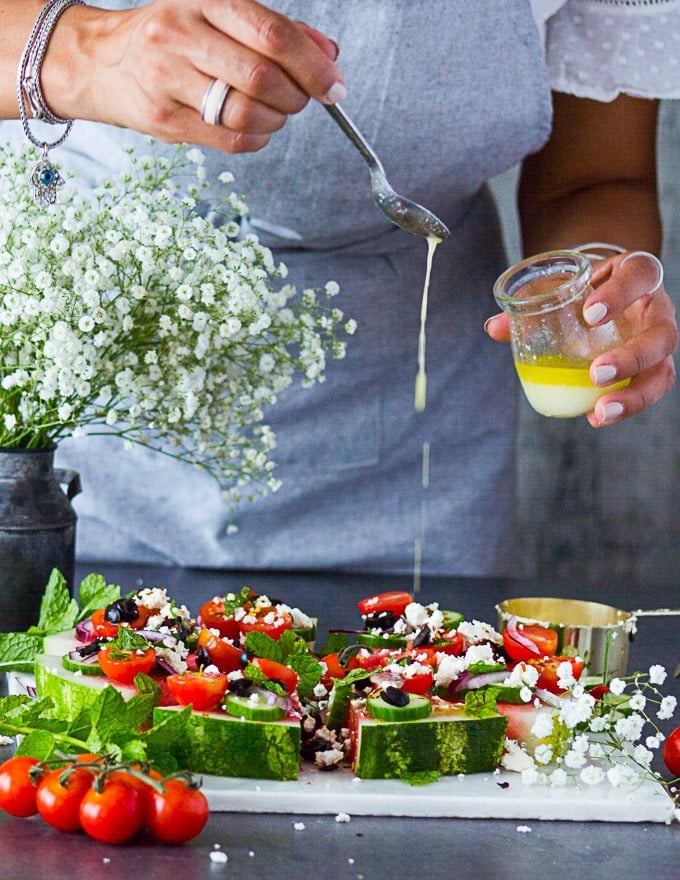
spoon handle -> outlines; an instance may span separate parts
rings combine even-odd
[[[372,148],[365,138],[359,130],[339,104],[323,104],[325,108],[343,132],[355,146],[357,148],[371,168],[377,168],[380,172],[384,173],[382,164]]]

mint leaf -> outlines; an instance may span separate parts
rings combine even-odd
[[[321,664],[309,653],[304,654],[300,653],[292,655],[289,659],[289,665],[299,675],[298,691],[300,698],[303,702],[311,697],[314,689],[321,679],[322,669]]]
[[[51,732],[44,730],[34,730],[22,739],[16,751],[16,755],[25,755],[37,758],[39,760],[47,760],[51,756],[55,749],[56,744],[54,736]]]
[[[252,652],[255,656],[280,662],[284,662],[281,648],[278,642],[265,633],[255,631],[247,633],[245,641],[245,647]]]
[[[0,672],[7,670],[14,670],[31,672],[33,668],[33,661],[36,655],[42,651],[43,643],[43,637],[36,635],[29,635],[25,633],[0,633]]]
[[[491,717],[498,714],[496,706],[497,697],[501,689],[494,685],[466,692],[465,697],[465,712],[472,717],[481,718]]]
[[[146,650],[149,646],[149,642],[143,637],[127,626],[120,626],[116,638],[106,646],[113,651],[117,649],[121,651],[129,651]]]
[[[255,685],[270,691],[278,695],[287,695],[287,689],[275,681],[268,678],[260,668],[250,662],[243,670],[243,675]]]
[[[224,596],[224,613],[226,617],[231,616],[237,608],[243,607],[247,603],[251,601],[253,592],[249,587],[243,587],[240,592],[236,594],[234,599],[228,599]]]
[[[192,714],[191,707],[186,707],[180,711],[167,713],[162,721],[140,735],[147,752],[147,760],[157,769],[165,775],[187,767],[187,760],[186,749],[188,724]]]
[[[29,634],[48,634],[62,632],[74,627],[78,613],[78,603],[71,596],[65,578],[57,568],[53,569],[41,601],[40,614],[37,626],[29,629]]]
[[[121,596],[121,588],[116,585],[108,585],[102,575],[91,573],[82,580],[79,587],[78,600],[81,608],[76,620],[83,620],[91,616],[94,611],[118,600]]]
[[[327,636],[327,640],[319,652],[322,657],[329,654],[335,653],[339,653],[349,646],[349,636],[345,633],[330,632]]]

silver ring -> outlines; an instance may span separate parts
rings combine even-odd
[[[200,114],[203,121],[208,124],[215,125],[220,125],[222,111],[230,88],[228,84],[221,80],[215,78],[210,83],[205,93],[202,104]]]
[[[654,254],[644,251],[635,251],[626,255],[626,257],[621,261],[620,266],[622,266],[630,259],[636,257],[645,257],[652,261],[656,268],[658,276],[656,284],[647,292],[647,295],[652,295],[661,287],[664,277],[664,271],[662,263]]]

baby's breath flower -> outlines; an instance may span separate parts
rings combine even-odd
[[[219,481],[226,498],[235,502],[278,489],[272,457],[277,437],[264,422],[264,408],[297,379],[303,387],[324,381],[327,358],[344,355],[345,340],[337,338],[354,325],[328,303],[339,291],[335,281],[299,293],[292,284],[277,286],[288,270],[252,234],[239,241],[240,219],[250,213],[242,198],[225,189],[222,204],[210,205],[210,216],[220,217],[221,228],[215,228],[196,207],[205,200],[205,159],[198,148],[177,148],[173,156],[157,155],[151,138],[149,154],[133,158],[117,179],[107,178],[88,196],[67,184],[60,192],[58,201],[46,211],[36,205],[25,182],[38,158],[34,150],[0,145],[0,410],[0,447],[40,448],[96,428],[204,468]],[[230,172],[219,177],[225,187],[234,181]]]
[[[665,668],[661,665],[656,664],[651,666],[649,670],[649,682],[653,685],[663,685],[666,679],[667,675]]]
[[[677,700],[675,696],[671,695],[668,695],[662,698],[659,709],[656,716],[661,720],[668,720],[672,718],[675,712],[677,705]]]

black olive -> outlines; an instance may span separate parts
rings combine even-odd
[[[136,620],[138,616],[138,607],[136,601],[132,598],[122,598],[111,604],[106,607],[104,615],[105,619],[109,622],[115,624],[123,622],[131,622]]]
[[[365,616],[364,620],[367,628],[385,630],[392,628],[398,619],[398,616],[391,611],[387,610],[383,611],[377,612]]]
[[[422,625],[412,641],[412,647],[416,648],[428,645],[431,640],[431,633],[429,627],[426,625]]]
[[[196,655],[196,663],[199,668],[203,668],[207,666],[211,665],[212,662],[209,654],[205,647],[202,646],[197,649]]]
[[[247,648],[245,646],[239,658],[239,663],[242,669],[244,668],[250,663],[253,656],[253,652]]]
[[[384,701],[396,707],[403,707],[409,704],[410,701],[409,694],[391,685],[384,688],[381,695]]]
[[[99,652],[102,644],[105,640],[97,638],[91,642],[78,648],[78,654],[83,658]]]
[[[228,685],[228,690],[238,696],[246,697],[249,696],[252,691],[252,683],[247,679],[243,678],[239,678],[230,681]]]

